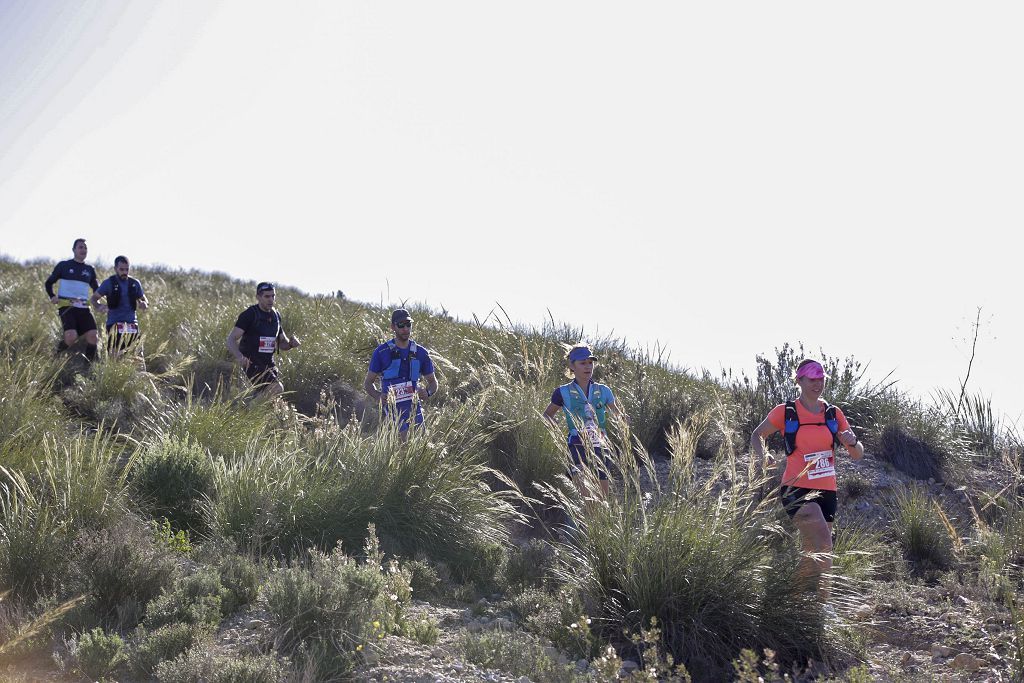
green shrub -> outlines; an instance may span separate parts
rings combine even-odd
[[[99,628],[94,628],[91,632],[83,634],[76,640],[71,641],[69,649],[74,668],[91,680],[105,680],[107,676],[112,673],[128,660],[124,642],[118,634],[108,634]]]
[[[170,623],[150,631],[140,628],[136,634],[137,644],[130,652],[130,666],[135,675],[142,677],[150,677],[159,663],[175,659],[206,638],[210,630],[203,625],[180,623]]]
[[[410,587],[415,597],[421,600],[425,600],[439,596],[439,591],[442,585],[442,580],[436,568],[426,560],[417,559],[404,563],[403,567],[410,574]]]
[[[551,592],[538,588],[527,588],[512,597],[510,606],[512,611],[527,630],[552,643],[556,648],[576,658],[590,658],[596,654],[597,641],[591,634],[589,619],[584,613],[584,609],[578,595],[574,593],[568,588],[562,588],[555,592]]]
[[[569,682],[577,680],[574,667],[557,663],[549,657],[543,644],[533,635],[519,631],[502,631],[498,630],[475,634],[467,633],[461,639],[460,646],[467,660],[486,668],[499,670],[514,676],[528,676],[534,679],[555,682]]]
[[[82,532],[75,541],[72,553],[73,558],[70,585],[73,592],[88,596],[82,619],[87,623],[98,623],[120,629],[130,628],[140,621],[146,605],[159,594],[162,589],[172,581],[177,569],[175,559],[171,550],[155,543],[146,525],[136,518],[126,517],[122,522],[108,529]]]
[[[954,544],[958,539],[947,516],[935,500],[921,486],[913,486],[905,490],[898,490],[890,503],[890,511],[892,519],[891,533],[914,573],[929,576],[952,567],[955,561]]]
[[[554,558],[554,549],[549,543],[536,539],[532,539],[524,546],[519,546],[514,548],[509,552],[504,569],[504,580],[507,586],[538,587],[544,584],[546,579],[550,578],[550,572]]]
[[[308,566],[295,563],[274,573],[265,588],[262,598],[276,625],[276,639],[283,652],[294,656],[308,665],[315,665],[322,677],[343,675],[354,667],[356,650],[386,633],[400,634],[405,623],[405,610],[411,598],[407,575],[393,562],[385,567],[371,529],[371,541],[367,547],[367,558],[363,563],[345,555],[339,547],[329,554],[312,550]]]
[[[131,475],[132,485],[146,506],[148,513],[156,519],[167,518],[175,529],[187,530],[192,532],[205,530],[201,504],[203,498],[213,492],[213,466],[207,453],[198,443],[167,435],[144,447]]]
[[[879,455],[899,470],[919,480],[927,480],[942,481],[944,472],[944,466],[947,456],[934,448],[929,443],[906,432],[900,425],[893,424],[886,427],[882,432],[880,438],[881,451]]]
[[[205,567],[192,574],[179,579],[171,589],[163,592],[148,605],[145,615],[144,625],[151,629],[178,622],[215,627],[228,612],[224,608],[231,605],[237,605],[237,599],[230,590],[222,585],[219,574],[215,568]]]
[[[195,683],[199,681],[206,683],[280,683],[287,679],[288,671],[285,665],[271,655],[245,656],[218,654],[210,649],[201,646],[193,648],[173,660],[158,663],[155,668],[155,678],[160,683]]]
[[[222,555],[216,564],[220,575],[220,580],[227,592],[222,595],[223,603],[222,607],[225,615],[230,615],[242,607],[256,602],[264,572],[263,568],[247,557],[234,553]]]

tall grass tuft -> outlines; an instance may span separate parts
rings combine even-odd
[[[479,426],[481,405],[450,406],[435,416],[430,431],[403,442],[394,428],[387,425],[373,435],[363,436],[356,425],[308,434],[300,448],[286,448],[271,444],[257,447],[230,462],[219,461],[215,475],[215,491],[206,509],[212,531],[233,540],[240,546],[264,551],[288,553],[311,546],[330,547],[340,540],[347,547],[361,547],[368,524],[374,523],[386,549],[414,557],[418,553],[455,563],[471,561],[480,547],[495,543],[504,544],[509,534],[505,523],[517,517],[510,503],[510,493],[492,490],[487,482],[497,475],[484,464],[490,434]]]
[[[901,549],[906,560],[915,574],[927,576],[951,568],[956,560],[955,547],[959,542],[959,538],[945,513],[934,499],[921,486],[913,486],[906,490],[897,490],[890,504],[892,520],[891,534]]]
[[[764,481],[735,462],[735,453],[726,453],[709,479],[694,481],[692,466],[699,428],[711,419],[695,415],[671,437],[673,470],[666,487],[647,495],[641,486],[640,472],[654,469],[645,450],[635,449],[640,466],[630,466],[630,458],[622,459],[623,482],[620,494],[603,504],[583,503],[574,494],[558,495],[577,531],[561,546],[556,574],[583,597],[584,604],[607,638],[623,632],[638,633],[655,617],[668,650],[699,680],[718,680],[729,671],[729,664],[745,646],[771,647],[786,661],[829,658],[842,649],[841,642],[824,637],[816,598],[803,591],[795,577],[797,554],[777,525],[773,499],[759,500]],[[723,476],[737,483],[729,489],[716,486]]]

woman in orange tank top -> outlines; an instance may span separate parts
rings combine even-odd
[[[803,556],[800,562],[799,575],[817,586],[821,600],[828,600],[827,582],[818,579],[832,568],[832,528],[837,506],[835,467],[835,446],[837,441],[848,450],[852,459],[858,460],[863,456],[864,450],[840,409],[835,407],[835,424],[831,428],[826,419],[827,403],[821,398],[826,377],[822,365],[816,361],[805,358],[798,366],[795,381],[800,390],[800,396],[794,403],[798,423],[790,452],[786,457],[786,466],[780,490],[783,505],[799,531]],[[774,407],[753,432],[750,441],[752,451],[764,460],[766,468],[775,464],[775,458],[765,448],[764,438],[786,429],[786,403]]]

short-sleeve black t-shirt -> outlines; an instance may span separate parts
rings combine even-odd
[[[252,361],[264,365],[274,365],[274,352],[277,347],[277,339],[281,330],[280,314],[275,308],[268,312],[261,310],[258,305],[252,305],[241,313],[236,320],[235,327],[244,330],[239,346],[240,352]]]

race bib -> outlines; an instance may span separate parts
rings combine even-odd
[[[139,331],[138,324],[129,322],[119,322],[115,324],[116,332],[120,334],[137,334]]]
[[[808,463],[807,476],[809,480],[835,476],[834,463],[834,455],[833,451],[829,450],[806,454],[804,457],[805,462]]]
[[[390,390],[393,394],[396,402],[410,401],[415,393],[415,389],[411,381],[407,381],[405,382],[397,383],[390,386]]]
[[[266,337],[260,336],[258,350],[261,353],[268,353],[272,354],[276,350],[277,338],[275,337]]]
[[[61,279],[59,282],[57,292],[58,297],[72,300],[72,305],[76,307],[83,308],[88,306],[87,300],[90,294],[90,288],[88,283],[75,280],[69,280]]]

